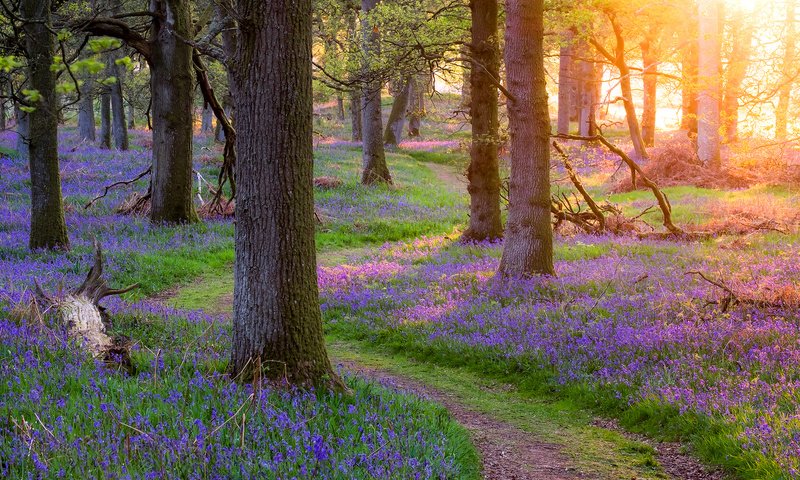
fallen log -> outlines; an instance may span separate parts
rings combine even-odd
[[[103,269],[102,248],[96,240],[94,244],[95,249],[94,262],[82,284],[64,297],[56,299],[46,295],[37,280],[35,284],[39,303],[46,309],[53,309],[61,322],[65,325],[69,336],[79,341],[85,350],[95,358],[100,359],[109,365],[123,369],[132,374],[134,370],[130,357],[131,344],[127,337],[111,337],[107,332],[108,317],[103,307],[98,304],[104,298],[125,293],[138,287],[137,283],[121,289],[110,289],[102,277]]]

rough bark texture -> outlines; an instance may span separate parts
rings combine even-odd
[[[573,55],[573,36],[572,32],[567,32],[560,49],[559,62],[558,93],[558,102],[557,133],[562,134],[570,134],[570,120],[572,109],[572,102],[575,79],[573,77],[574,66]]]
[[[598,80],[597,69],[595,63],[587,60],[583,60],[579,62],[580,79],[579,98],[580,102],[579,123],[579,131],[580,135],[589,136],[596,134],[597,130],[596,114],[598,101],[599,97],[598,88],[601,84]],[[587,51],[588,46],[582,50]]]
[[[407,78],[402,81],[397,90],[387,122],[384,134],[384,141],[385,145],[395,147],[402,141],[404,126],[405,126],[406,112],[409,101],[409,90],[411,86],[410,78]]]
[[[153,132],[153,164],[151,221],[155,223],[165,222],[172,223],[194,222],[198,220],[192,200],[192,121],[193,79],[192,48],[181,39],[191,38],[194,30],[191,17],[191,3],[187,0],[153,0],[153,11],[162,15],[153,19],[152,35],[156,39],[152,43],[152,52],[150,56]]]
[[[361,100],[361,94],[360,90],[355,90],[350,93],[350,111],[351,121],[352,141],[357,142],[362,141],[362,123]]]
[[[698,81],[699,92],[698,97],[698,135],[697,139],[698,157],[709,168],[718,169],[721,163],[720,150],[720,108],[721,48],[719,30],[719,18],[721,6],[719,0],[700,0],[698,4],[699,12],[699,58]]]
[[[102,149],[111,149],[111,143],[112,131],[111,122],[111,98],[110,93],[105,86],[100,94],[100,109],[101,117],[99,137],[99,144]]]
[[[239,135],[237,173],[239,188],[237,207],[233,347],[231,364],[233,377],[244,381],[258,375],[299,384],[341,384],[333,371],[325,349],[318,295],[314,233],[312,118],[311,30],[311,0],[296,0],[288,3],[241,0],[238,4],[238,18],[249,19],[241,25],[241,37],[232,69]]]
[[[782,84],[778,96],[778,104],[776,108],[776,122],[775,135],[777,139],[786,139],[788,131],[788,113],[791,100],[791,96],[794,83],[793,79],[795,70],[796,52],[796,0],[787,0],[786,5],[786,22],[784,51],[784,55],[782,69]]]
[[[731,19],[732,46],[725,74],[725,85],[723,93],[723,111],[722,115],[724,130],[724,141],[729,143],[738,141],[739,106],[739,98],[742,93],[742,84],[745,78],[750,60],[752,40],[754,29],[740,12]]]
[[[655,51],[653,38],[649,35],[640,44],[644,69],[643,81],[644,87],[642,122],[641,121],[643,141],[646,147],[652,147],[655,143],[655,137],[657,113],[657,94],[658,72],[658,56]]]
[[[337,105],[337,117],[340,121],[344,121],[346,114],[345,116],[344,100],[343,96],[340,92],[336,97]]]
[[[497,0],[474,0],[470,3],[472,16],[471,31],[471,57],[479,67],[471,69],[471,99],[470,112],[472,128],[472,141],[470,149],[470,162],[467,174],[470,199],[470,214],[469,225],[461,239],[465,241],[482,241],[500,238],[503,234],[500,208],[501,183],[499,174],[498,151],[499,135],[497,78],[499,78],[498,5]]]
[[[135,109],[133,103],[129,100],[127,104],[128,113],[127,114],[128,126],[129,130],[134,128],[136,127],[135,116]]]
[[[51,33],[50,0],[23,0],[20,5],[21,16],[26,20],[23,25],[26,52],[29,67],[28,78],[30,88],[38,91],[42,99],[33,105],[34,110],[26,116],[29,118],[28,147],[31,181],[31,226],[29,242],[29,248],[68,249],[69,243],[64,215],[57,147],[58,112],[59,108],[55,91],[56,79],[51,67],[54,49],[54,40]]]
[[[543,47],[543,0],[507,0],[506,7],[505,58],[508,89],[513,97],[508,104],[511,170],[509,188],[509,212],[503,252],[498,274],[502,277],[523,277],[538,274],[554,274],[549,169],[550,152],[549,148],[550,126]]]
[[[29,158],[29,146],[30,118],[28,114],[22,110],[18,104],[14,105],[16,124],[16,150],[20,158]]]
[[[78,120],[78,127],[81,140],[93,142],[96,140],[96,127],[94,111],[94,105],[93,82],[91,76],[87,75],[84,79],[84,83],[81,89],[81,98],[79,103]]]
[[[362,113],[362,184],[387,183],[392,184],[391,176],[386,162],[383,138],[383,129],[381,111],[381,95],[382,83],[379,78],[371,78],[366,84],[362,91],[361,107]],[[366,76],[374,77],[369,70],[371,59],[380,56],[380,32],[369,25],[369,21],[365,19],[362,26],[364,38],[364,55],[366,59],[365,72]],[[367,15],[377,4],[377,0],[362,0],[362,11]]]
[[[128,150],[129,146],[128,130],[126,120],[124,102],[122,90],[124,70],[120,66],[116,64],[116,59],[121,58],[121,54],[114,52],[107,57],[107,70],[110,76],[116,77],[116,81],[109,86],[109,90],[112,113],[112,130],[115,148],[119,150]]]

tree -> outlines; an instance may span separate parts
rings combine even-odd
[[[20,4],[20,11],[23,22],[24,43],[28,62],[28,82],[33,93],[29,96],[30,104],[28,116],[28,152],[31,180],[31,226],[29,243],[30,249],[69,249],[69,243],[64,214],[57,148],[58,111],[59,107],[55,90],[56,79],[51,67],[53,61],[54,45],[50,15],[51,2],[47,0],[23,0]]]
[[[363,152],[362,157],[362,184],[386,183],[391,184],[392,180],[386,161],[384,148],[381,109],[381,96],[382,82],[379,76],[370,71],[370,63],[377,61],[380,55],[380,30],[370,23],[369,14],[377,6],[378,0],[362,0],[362,11],[366,14],[362,24],[363,34],[365,65],[365,76],[369,78],[362,89],[361,106],[362,119],[361,126]]]
[[[644,90],[642,120],[641,124],[643,141],[646,147],[652,147],[655,143],[655,137],[657,113],[658,62],[659,59],[656,50],[656,32],[654,28],[648,31],[640,45],[642,55],[644,75],[643,76]]]
[[[390,113],[388,117],[384,134],[384,144],[387,146],[396,147],[401,142],[403,133],[406,116],[406,112],[410,97],[411,77],[406,77],[398,84],[394,95],[394,99]]]
[[[498,5],[496,0],[473,0],[470,4],[472,19],[471,36],[469,55],[474,67],[470,69],[471,98],[470,113],[472,128],[472,143],[470,149],[470,162],[467,175],[469,183],[468,190],[470,197],[470,214],[469,225],[462,237],[462,241],[482,241],[500,238],[503,234],[500,207],[500,195],[501,185],[499,172],[498,153],[499,133],[497,86],[500,65],[498,29]]]
[[[742,10],[734,13],[730,22],[730,50],[727,65],[724,74],[724,85],[722,105],[723,110],[722,115],[724,138],[725,142],[729,143],[738,141],[740,98],[743,92],[742,85],[745,79],[750,60],[754,30],[753,26],[745,17],[744,11]]]
[[[100,147],[104,149],[110,149],[112,142],[111,95],[108,86],[103,86],[100,93],[100,111],[101,121],[99,137]]]
[[[776,108],[775,119],[775,135],[777,139],[784,139],[787,137],[788,113],[790,104],[796,69],[794,66],[796,61],[796,4],[796,0],[786,0],[786,9],[784,52],[781,73],[781,83],[778,93],[778,104]]]
[[[698,111],[698,129],[697,146],[699,159],[710,168],[717,169],[721,167],[720,144],[720,109],[721,47],[719,31],[719,22],[721,5],[719,0],[699,0],[698,5],[699,28]]]
[[[187,41],[193,37],[195,27],[192,22],[191,9],[193,3],[189,0],[151,0],[149,11],[106,17],[97,15],[90,18],[77,20],[72,24],[76,30],[100,36],[108,36],[122,40],[146,59],[150,68],[151,111],[153,132],[153,145],[150,218],[153,223],[181,223],[198,221],[198,217],[193,204],[192,145],[192,114],[194,75],[192,59],[193,48]],[[150,35],[146,38],[122,18],[150,18]]]
[[[245,381],[263,373],[269,378],[299,384],[342,386],[328,359],[324,343],[318,293],[314,237],[311,42],[311,0],[283,1],[241,0],[237,2],[236,18],[247,19],[239,24],[241,37],[231,67],[238,131],[236,176],[238,180],[233,344],[231,370],[232,377]]]
[[[91,75],[85,75],[83,85],[80,91],[81,98],[79,103],[78,120],[79,135],[81,140],[94,142],[96,139],[96,129],[94,107],[94,84]]]
[[[502,277],[524,277],[536,274],[554,275],[550,187],[550,153],[549,149],[550,127],[543,45],[544,37],[543,0],[507,0],[506,7],[505,57],[508,90],[512,98],[508,99],[511,171],[509,186],[509,212],[504,247],[498,274]]]
[[[122,151],[128,150],[129,146],[128,132],[125,111],[123,95],[123,80],[124,70],[118,62],[122,57],[119,52],[114,51],[107,56],[107,63],[106,70],[111,79],[109,87],[110,103],[112,114],[112,130],[115,148]]]
[[[574,67],[573,54],[574,47],[573,42],[574,35],[572,31],[567,31],[560,47],[559,62],[558,95],[557,134],[570,134],[570,121],[573,108],[572,101],[575,80],[573,76]]]

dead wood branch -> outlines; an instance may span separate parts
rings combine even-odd
[[[106,197],[111,190],[119,186],[126,186],[136,182],[137,181],[150,174],[152,170],[152,166],[141,173],[134,178],[129,180],[120,181],[116,182],[104,187],[104,192],[100,195],[94,198],[83,207],[86,209],[90,208],[94,203],[102,198]]]

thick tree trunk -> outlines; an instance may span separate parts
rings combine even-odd
[[[314,234],[311,43],[311,0],[298,0],[288,3],[239,0],[237,11],[239,18],[249,19],[239,27],[246,41],[240,42],[232,69],[238,129],[236,177],[239,181],[237,206],[233,346],[230,374],[241,382],[263,374],[274,380],[283,380],[295,384],[342,385],[332,368],[325,349],[318,295]]]
[[[472,18],[471,31],[471,57],[480,67],[471,69],[471,96],[470,114],[472,127],[472,143],[470,149],[470,163],[467,174],[470,199],[470,210],[469,225],[461,239],[468,242],[475,241],[493,240],[503,236],[500,206],[501,182],[499,172],[498,149],[499,140],[498,101],[498,90],[495,82],[499,75],[500,58],[497,40],[498,32],[498,0],[473,0],[470,4]]]
[[[397,147],[402,140],[406,116],[406,111],[408,106],[410,94],[411,82],[410,78],[405,78],[397,90],[387,122],[384,134],[384,142],[386,146]]]
[[[754,30],[741,13],[738,13],[731,22],[732,36],[732,48],[725,73],[725,85],[723,95],[723,111],[722,116],[724,128],[724,142],[729,143],[738,141],[739,107],[739,98],[742,93],[742,84],[745,78],[750,60],[752,38]]]
[[[563,44],[560,49],[559,62],[558,93],[558,101],[557,134],[569,134],[572,109],[572,100],[574,96],[574,88],[576,80],[573,76],[575,68],[573,57],[573,36],[572,32],[567,32],[563,40]]]
[[[587,60],[581,60],[578,65],[579,69],[580,88],[578,89],[580,93],[579,134],[583,136],[594,136],[597,132],[596,114],[598,99],[598,86],[600,83],[596,77],[596,64]],[[588,44],[587,46],[581,50],[588,51]]]
[[[409,100],[406,115],[408,122],[408,133],[409,137],[418,137],[421,135],[420,131],[422,118],[426,115],[425,106],[425,82],[420,79],[419,76],[412,76],[409,91]]]
[[[350,94],[350,113],[351,117],[352,141],[357,142],[361,142],[363,137],[362,132],[362,123],[361,100],[362,95],[360,90],[353,90]]]
[[[30,124],[30,118],[27,112],[21,110],[19,105],[15,104],[14,108],[15,112],[16,130],[16,150],[19,157],[25,159],[29,157]]]
[[[213,112],[211,107],[206,103],[202,111],[201,126],[201,132],[206,134],[213,131]]]
[[[337,106],[337,116],[340,121],[344,121],[346,117],[345,112],[343,95],[339,92],[336,96]]]
[[[699,90],[698,101],[698,132],[697,143],[699,159],[707,166],[712,169],[717,169],[721,167],[720,144],[720,106],[721,48],[719,30],[720,6],[720,0],[700,0],[698,4],[699,12],[699,58],[698,81]]]
[[[79,135],[82,141],[94,142],[96,139],[96,127],[94,109],[94,97],[93,93],[94,85],[91,76],[87,75],[84,79],[84,83],[81,89],[81,98],[79,103],[78,122]]]
[[[537,274],[554,274],[549,170],[550,166],[550,152],[549,147],[550,127],[543,45],[544,33],[543,19],[544,11],[543,0],[507,0],[506,5],[505,59],[508,89],[513,97],[508,103],[511,170],[509,188],[509,212],[503,252],[498,273],[500,277],[524,277]]]
[[[381,109],[381,97],[382,81],[376,77],[375,72],[370,72],[370,63],[380,56],[380,31],[369,26],[369,22],[366,18],[362,24],[364,40],[365,71],[366,77],[374,77],[367,82],[362,91],[362,144],[363,148],[362,161],[362,184],[386,183],[391,184],[392,180],[386,161],[384,148]],[[362,11],[367,15],[377,4],[377,0],[362,0]]]
[[[111,149],[111,139],[112,135],[111,128],[111,94],[105,86],[100,94],[100,102],[101,122],[99,136],[100,137],[99,142],[101,148],[106,149]]]
[[[776,120],[775,135],[778,140],[787,138],[788,132],[788,115],[794,83],[796,52],[796,0],[787,0],[786,5],[786,23],[785,34],[784,53],[781,76],[781,86],[778,93],[778,103],[775,114]]]
[[[122,151],[128,150],[129,146],[129,142],[122,89],[124,72],[122,68],[116,64],[116,59],[121,58],[121,54],[113,53],[107,56],[107,69],[110,75],[115,77],[116,81],[112,83],[109,87],[110,100],[112,113],[112,129],[115,148]]]
[[[40,100],[33,105],[34,110],[28,114],[29,122],[29,150],[28,154],[31,179],[31,225],[29,246],[32,250],[41,248],[54,249],[69,249],[69,243],[64,214],[57,146],[58,114],[59,106],[55,90],[56,78],[51,68],[54,51],[54,42],[50,17],[50,0],[23,0],[20,4],[20,14],[25,21],[23,25],[26,55],[28,59],[28,80],[30,88],[39,92]]]
[[[192,112],[194,79],[192,57],[193,48],[185,42],[185,38],[192,38],[194,29],[191,17],[191,2],[187,0],[153,0],[154,11],[162,16],[153,19],[152,35],[154,39],[150,59],[153,127],[153,160],[151,221],[155,223],[167,222],[172,223],[194,222],[198,220],[192,197],[193,180],[192,171]]]
[[[640,44],[642,55],[644,70],[644,88],[642,122],[642,135],[645,146],[650,147],[654,146],[655,142],[655,137],[657,113],[657,94],[658,72],[658,55],[654,52],[653,39],[648,36]]]

